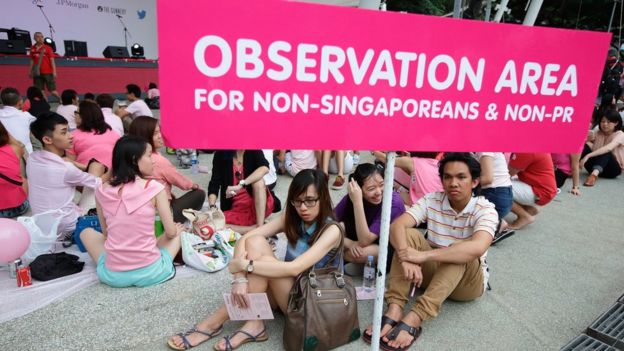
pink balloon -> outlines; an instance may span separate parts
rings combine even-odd
[[[0,262],[9,262],[17,259],[25,253],[30,244],[30,236],[26,228],[20,223],[14,220],[5,218],[0,218]]]

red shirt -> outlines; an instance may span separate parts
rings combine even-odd
[[[36,44],[31,47],[30,56],[33,61],[33,64],[36,65],[38,64],[40,56],[40,52],[43,57],[43,61],[41,62],[40,69],[40,74],[53,74],[53,70],[51,60],[54,56],[53,49],[49,46],[44,44],[42,47],[38,48],[37,49]]]
[[[535,194],[538,198],[536,204],[543,206],[550,202],[557,195],[556,179],[555,181],[553,162],[550,154],[546,153],[515,153],[510,156],[509,167],[520,170],[518,177],[521,181],[531,186]]]

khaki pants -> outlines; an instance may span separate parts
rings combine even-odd
[[[463,264],[428,262],[421,265],[423,276],[422,287],[426,288],[425,293],[417,298],[412,308],[422,321],[434,318],[438,315],[442,303],[448,298],[458,301],[471,301],[481,296],[483,292],[483,273],[480,266],[480,261],[478,258]],[[389,276],[388,289],[384,297],[389,305],[393,303],[403,308],[409,299],[411,282],[404,279],[402,267],[395,252]],[[407,230],[407,245],[420,251],[433,250],[427,241],[417,229],[411,228]]]

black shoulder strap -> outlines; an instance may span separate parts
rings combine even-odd
[[[23,182],[19,181],[17,181],[8,177],[1,173],[0,174],[0,178],[14,185],[18,186],[22,186]]]

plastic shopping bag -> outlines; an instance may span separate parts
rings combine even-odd
[[[226,267],[230,260],[230,255],[225,251],[218,247],[213,240],[205,240],[194,234],[186,232],[182,232],[181,236],[182,256],[185,263],[189,266],[196,269],[207,272],[216,272]]]
[[[203,212],[191,209],[183,209],[183,216],[191,222],[194,233],[205,240],[211,239],[215,232],[224,228],[226,223],[224,213],[218,209],[210,209],[209,211]]]
[[[26,216],[18,217],[17,221],[23,224],[27,229],[31,238],[31,242],[27,250],[22,257],[24,260],[34,260],[38,255],[50,253],[54,248],[57,237],[57,229],[62,217],[62,211],[56,210],[51,210],[28,217]]]

